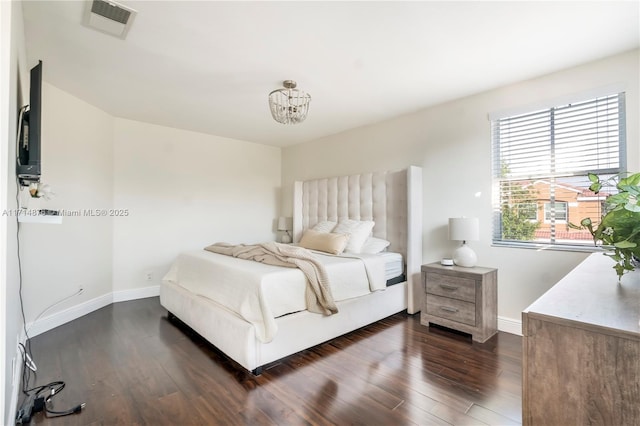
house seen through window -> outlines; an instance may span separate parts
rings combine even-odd
[[[579,224],[583,218],[590,217],[597,225],[604,200],[615,191],[615,187],[607,187],[597,194],[590,191],[588,173],[595,173],[603,180],[614,178],[624,170],[625,158],[625,103],[624,92],[611,95],[492,120],[492,140],[494,191],[493,242],[498,245],[575,247],[580,246],[593,246],[593,240],[588,231],[570,228],[569,223]]]

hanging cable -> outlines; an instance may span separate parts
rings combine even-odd
[[[46,417],[59,417],[79,413],[87,405],[83,403],[64,411],[57,411],[52,409],[51,399],[65,387],[65,383],[61,381],[52,382],[46,385],[29,388],[32,376],[36,377],[37,366],[34,360],[29,333],[27,326],[24,308],[22,264],[20,242],[20,231],[21,227],[19,219],[20,210],[16,213],[16,235],[20,310],[22,317],[22,325],[25,341],[18,343],[23,361],[22,378],[22,392],[25,396],[16,414],[16,424],[28,424],[34,414],[43,411]],[[19,112],[19,121],[16,138],[16,165],[20,164],[19,153],[19,146],[22,129],[22,124],[24,113],[28,106],[23,106]],[[82,288],[73,294],[49,306],[37,316],[32,325],[46,312],[63,302],[83,292]],[[20,209],[20,196],[21,182],[16,175],[16,208]],[[48,389],[49,395],[41,397],[41,393]]]

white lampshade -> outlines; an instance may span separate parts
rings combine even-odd
[[[477,261],[477,256],[473,250],[466,244],[466,241],[474,241],[479,239],[479,222],[477,218],[471,218],[462,217],[458,218],[449,218],[449,239],[463,242],[461,246],[454,251],[453,256],[453,260],[456,265],[464,267],[472,267],[476,265]]]
[[[449,239],[457,241],[475,241],[479,239],[479,222],[478,218],[473,218],[462,217],[458,218],[449,218]]]
[[[282,235],[280,241],[283,243],[291,243],[292,239],[291,240],[291,236],[289,233],[290,227],[288,218],[284,217],[279,217],[277,225],[277,230],[280,231],[286,231]]]

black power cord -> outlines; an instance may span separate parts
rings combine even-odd
[[[16,419],[16,424],[28,424],[36,413],[44,411],[47,418],[60,417],[79,413],[86,407],[85,403],[80,404],[67,410],[59,411],[51,409],[51,399],[63,390],[65,386],[64,381],[57,381],[24,391],[27,395],[18,411]],[[41,394],[47,390],[49,395],[41,396]]]
[[[30,421],[34,413],[35,395],[27,395],[20,408],[17,413],[16,420],[16,424],[28,424]]]

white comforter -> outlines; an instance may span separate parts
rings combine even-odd
[[[305,275],[298,269],[285,268],[214,253],[203,250],[197,250],[180,254],[164,278],[165,282],[176,284],[200,296],[205,297],[223,306],[254,325],[258,339],[265,343],[271,341],[277,333],[275,318],[289,313],[305,310],[305,290],[307,285]],[[386,288],[384,260],[374,255],[355,255],[341,256],[325,255],[318,252],[314,252],[324,265],[328,274],[333,297],[336,302],[364,295],[374,291]]]

